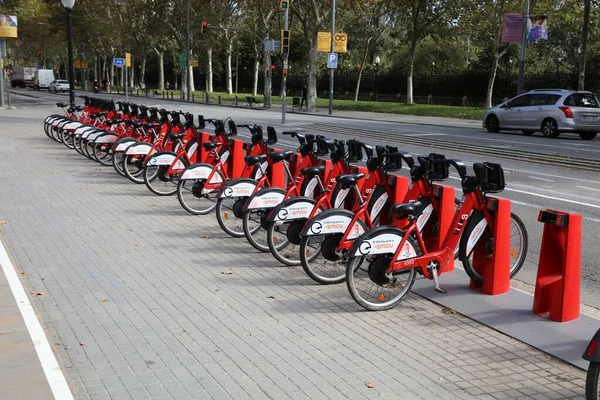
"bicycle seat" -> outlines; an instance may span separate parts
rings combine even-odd
[[[63,107],[63,108],[68,106],[69,105],[68,103],[60,102],[55,104],[58,106],[56,107]]]
[[[202,147],[203,146],[205,150],[209,151],[214,149],[222,145],[222,143],[216,142],[205,142],[207,143],[202,143]]]
[[[345,174],[339,175],[335,178],[338,183],[341,184],[344,189],[346,189],[353,186],[357,184],[358,180],[359,180],[365,177],[365,173],[359,173],[355,174]]]
[[[246,156],[244,159],[248,166],[252,166],[263,162],[267,160],[267,156],[265,155],[259,155],[257,156]]]
[[[419,201],[414,201],[416,202],[401,204],[395,204],[391,206],[390,211],[394,214],[404,217],[408,217],[411,216],[416,218],[424,211],[425,205]]]
[[[167,138],[175,141],[176,140],[181,140],[185,135],[185,133],[178,134],[174,134],[171,133],[167,134]]]
[[[273,152],[269,154],[269,156],[274,164],[275,163],[285,160],[289,161],[294,152],[292,151],[287,151],[283,152]]]
[[[324,171],[325,167],[324,165],[319,165],[321,166],[310,167],[304,168],[300,171],[302,175],[303,175],[310,179],[311,178],[319,174],[323,171]]]

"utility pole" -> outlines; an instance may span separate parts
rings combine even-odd
[[[332,19],[331,40],[330,53],[333,54],[335,49],[334,47],[335,39],[335,28],[336,6],[336,0],[332,0]],[[333,114],[333,105],[334,83],[334,75],[335,69],[331,67],[330,72],[330,80],[329,103],[329,115]]]
[[[590,14],[591,0],[584,0],[584,19],[583,23],[582,36],[580,48],[580,52],[578,82],[578,90],[585,90],[585,78],[587,55],[587,47],[589,32],[590,18]]]
[[[4,61],[5,43],[3,39],[0,39],[0,108],[1,108],[5,107],[4,96]]]
[[[191,85],[190,76],[190,0],[187,0],[187,15],[186,48],[186,71],[187,87],[186,85],[187,99],[189,102],[190,98]]]
[[[283,62],[282,85],[282,124],[285,124],[286,120],[286,103],[287,81],[288,59],[288,52],[283,50]],[[283,9],[285,3],[284,16],[284,31],[288,33],[289,27],[289,21],[288,17],[289,9],[289,3],[282,1],[281,5]],[[284,48],[283,37],[282,39],[282,50]]]
[[[526,50],[527,42],[528,24],[529,18],[530,0],[525,0],[525,8],[523,16],[523,24],[521,46],[519,66],[518,83],[517,95],[519,95],[523,92],[524,84],[524,74],[525,66]]]

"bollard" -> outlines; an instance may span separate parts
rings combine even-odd
[[[554,321],[565,322],[573,320],[579,317],[580,309],[580,288],[582,217],[578,214],[546,209],[539,212],[538,220],[544,224],[533,306],[532,310],[536,314]]]
[[[12,107],[11,106],[10,96],[10,92],[5,93],[7,94],[7,100],[8,108]],[[0,71],[1,74],[3,72],[1,71]]]
[[[245,157],[246,156],[245,143],[241,140],[231,139],[230,143],[232,151],[230,157],[231,158],[228,163],[229,167],[229,176],[233,179],[237,178],[242,177],[246,168]],[[255,149],[259,146],[254,146]],[[252,153],[247,155],[253,155]]]
[[[173,92],[171,92],[171,100],[173,100]]]
[[[165,99],[165,93],[163,90],[162,95],[163,99]]]
[[[239,105],[238,102],[238,97],[236,94],[235,99],[235,104],[236,106]]]
[[[486,228],[491,229],[494,239],[492,245],[492,255],[490,258],[488,246],[491,244],[486,240],[479,240],[473,250],[472,264],[474,268],[483,278],[483,284],[479,285],[475,282],[471,281],[469,286],[473,289],[479,289],[483,294],[496,295],[507,293],[510,289],[510,281],[511,237],[510,233],[511,227],[511,203],[508,199],[503,199],[487,196],[487,201],[486,206],[492,217],[492,225]],[[467,248],[467,255],[471,250]]]
[[[195,102],[195,97],[193,92],[191,98],[192,100],[190,101]]]
[[[218,104],[221,105],[222,103],[222,98],[220,94],[218,97]]]
[[[209,102],[209,96],[208,92],[205,92],[205,101],[207,105]]]
[[[439,219],[437,232],[435,236],[437,240],[433,240],[430,242],[425,239],[427,243],[437,243],[437,250],[442,248],[446,235],[453,221],[456,208],[455,201],[455,189],[449,186],[434,184],[433,187],[433,193],[438,202],[438,211]],[[451,264],[446,271],[450,271],[454,269],[454,260]]]

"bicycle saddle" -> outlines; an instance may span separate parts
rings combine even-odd
[[[365,177],[365,173],[358,173],[356,174],[345,174],[339,175],[335,178],[338,183],[341,184],[344,189],[346,189],[355,185],[358,181],[359,180]]]
[[[283,152],[273,152],[269,154],[269,156],[273,162],[274,163],[281,162],[279,161],[285,160],[289,161],[294,152],[292,151],[287,151]]]
[[[216,142],[205,142],[207,143],[202,143],[202,146],[208,151],[212,150],[222,145],[222,143]]]
[[[417,217],[425,210],[425,205],[419,201],[414,201],[416,202],[401,204],[395,204],[391,206],[390,211],[394,214],[404,217],[410,217],[408,216]]]
[[[246,163],[250,166],[252,166],[263,162],[267,160],[267,156],[265,155],[260,155],[256,156],[246,156],[244,159]]]
[[[314,177],[315,176],[319,174],[323,171],[324,171],[325,167],[324,165],[319,165],[321,166],[310,167],[304,168],[300,171],[301,173],[302,174],[308,178]]]
[[[60,102],[55,104],[58,106],[56,107],[63,107],[63,108],[68,106],[69,105],[68,103]]]
[[[178,134],[174,134],[170,133],[166,135],[168,139],[174,140],[178,140],[182,139],[185,135],[185,133]]]

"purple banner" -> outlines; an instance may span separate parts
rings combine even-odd
[[[503,43],[521,42],[521,39],[523,31],[523,14],[505,14],[503,19],[502,40]]]

